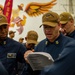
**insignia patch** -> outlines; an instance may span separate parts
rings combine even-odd
[[[16,53],[8,53],[7,56],[7,58],[16,58]]]
[[[59,44],[58,40],[57,42],[56,40],[56,44]]]

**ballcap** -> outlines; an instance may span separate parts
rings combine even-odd
[[[37,32],[36,32],[32,30],[28,32],[27,35],[27,43],[31,43],[35,44],[39,43],[36,41],[38,40],[38,36]]]
[[[64,12],[60,14],[60,23],[63,24],[67,23],[69,20],[73,19],[72,15],[68,12]]]
[[[19,40],[24,40],[24,38],[19,38]]]
[[[10,30],[9,33],[9,34],[16,33],[16,31],[14,31]]]
[[[50,11],[46,13],[45,13],[42,18],[42,22],[43,24],[41,25],[47,25],[52,27],[56,27],[54,26],[58,25],[59,19],[59,15],[57,13]]]
[[[6,15],[0,14],[0,26],[5,24],[8,25],[8,22],[6,17],[4,16]]]

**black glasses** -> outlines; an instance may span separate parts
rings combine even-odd
[[[64,28],[68,22],[64,24],[61,24],[61,28]]]

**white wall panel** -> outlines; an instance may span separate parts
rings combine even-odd
[[[25,27],[24,25],[24,30],[22,34],[20,36],[19,33],[15,30],[19,27],[16,26],[16,24],[14,28],[10,27],[9,26],[9,30],[12,30],[16,31],[16,34],[14,39],[18,41],[19,37],[25,37],[28,31],[30,30],[34,30],[38,32],[39,36],[38,42],[39,41],[45,38],[45,35],[44,35],[42,27],[40,28],[38,27],[42,24],[41,19],[42,21],[41,17],[42,19],[42,15],[35,17],[30,17],[24,12],[20,12],[20,15],[18,16],[23,17],[24,14],[26,17],[27,17]],[[56,3],[58,3],[54,6],[53,7],[53,8],[49,10],[51,10],[58,13],[59,14],[62,12],[69,12],[69,0],[57,0]],[[53,0],[12,0],[14,1],[13,4],[13,9],[17,9],[17,5],[21,5],[19,4],[24,3],[24,8],[22,9],[25,9],[26,5],[31,2],[37,2],[41,3],[39,2],[44,3],[49,2]],[[75,0],[73,0],[73,7],[74,13],[73,16],[75,13]],[[5,0],[1,0],[0,3],[0,4],[4,5]]]

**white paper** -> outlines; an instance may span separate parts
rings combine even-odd
[[[41,70],[46,66],[51,65],[54,61],[52,57],[49,53],[43,52],[34,52],[30,54],[29,54],[27,58],[29,63],[33,70]]]

